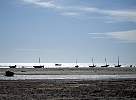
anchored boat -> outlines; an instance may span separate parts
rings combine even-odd
[[[94,61],[92,57],[92,63],[93,65],[89,65],[89,67],[96,67],[96,66],[95,64],[94,66]]]
[[[77,64],[77,60],[76,58],[76,63],[75,67],[78,68],[80,66]]]
[[[36,65],[32,67],[36,68],[44,68],[44,65]],[[39,58],[39,64],[40,64],[40,56]]]
[[[118,65],[115,65],[115,67],[121,67],[121,65],[119,63],[119,55],[118,57]]]
[[[108,66],[107,61],[105,57],[105,63],[107,64],[100,67],[108,67],[109,65]]]
[[[8,66],[11,68],[16,68],[16,65],[12,66]]]

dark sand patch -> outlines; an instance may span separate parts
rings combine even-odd
[[[0,100],[136,100],[136,79],[128,79],[130,80],[124,79],[126,80],[15,80],[8,81],[4,80],[0,80]]]
[[[114,75],[129,74],[136,74],[136,67],[131,68],[129,67],[125,67],[115,68],[111,67],[105,68],[101,68],[95,67],[97,68],[0,68],[0,75],[4,75],[7,70],[14,72],[17,75]]]

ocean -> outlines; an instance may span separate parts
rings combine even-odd
[[[33,68],[33,66],[38,65],[44,65],[45,68],[60,68],[58,67],[63,68],[67,68],[65,67],[71,68],[75,66],[76,65],[78,65],[80,67],[88,67],[88,66],[93,64],[89,63],[76,63],[78,64],[74,63],[0,63],[0,68],[9,68],[9,66],[13,66],[16,65],[18,69],[19,68],[23,68],[21,67],[26,68]],[[136,64],[127,64],[123,63],[121,64],[122,66],[120,67],[129,67],[131,65],[136,66]],[[105,63],[96,63],[96,65],[95,63],[96,67],[101,67],[101,65],[105,65]],[[109,65],[109,67],[113,67],[118,64],[112,63],[108,63]]]
[[[41,79],[67,79],[74,80],[72,79],[79,80],[107,80],[111,79],[109,80],[114,79],[132,79],[136,78],[136,75],[132,74],[133,75],[16,75],[13,77],[7,77],[3,75],[0,75],[0,80],[25,80],[34,79],[32,80]]]

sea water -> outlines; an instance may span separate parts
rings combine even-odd
[[[136,75],[14,75],[13,77],[9,77],[2,75],[0,75],[0,80],[30,80],[34,79],[32,80],[39,79],[68,79],[73,80],[71,79],[80,80],[103,80],[118,79],[135,79],[136,77]]]
[[[0,63],[0,68],[9,68],[9,66],[13,66],[16,65],[18,69],[19,68],[23,68],[21,67],[26,68],[33,68],[33,66],[38,65],[39,66],[40,65],[44,65],[45,68],[56,68],[60,67],[63,68],[67,67],[71,68],[75,66],[75,65],[79,65],[79,67],[88,67],[88,66],[93,64],[89,63],[76,63],[78,64],[74,63]],[[104,63],[96,63],[96,65],[95,63],[96,67],[99,67],[106,64]],[[124,63],[120,64],[123,65],[120,67],[127,67],[131,65],[131,64],[122,64]],[[109,63],[110,66],[108,67],[113,67],[117,64],[113,63]],[[54,64],[59,64],[62,66],[57,66]],[[136,66],[136,64],[132,64],[134,66]]]
[[[136,78],[136,74],[134,75],[14,75],[14,77],[9,77],[2,75],[0,75],[0,80],[19,80],[34,79],[77,79],[92,80],[97,80],[112,79],[124,79],[124,78],[128,79],[132,78]],[[33,68],[34,65],[44,65],[45,68],[58,68],[58,67],[62,68],[69,67],[67,68],[72,68],[76,65],[78,64],[79,66],[80,67],[88,67],[88,66],[93,64],[89,63],[77,63],[77,64],[73,63],[0,63],[0,68],[9,68],[9,66],[13,66],[16,65],[18,69],[19,68]],[[97,63],[96,66],[99,67],[102,65],[106,65],[103,63]],[[122,67],[127,67],[130,65],[128,64],[122,64]],[[108,64],[111,66],[109,67],[113,67],[116,65],[112,63]],[[55,66],[55,64],[61,64],[61,66]]]

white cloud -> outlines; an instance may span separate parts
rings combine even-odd
[[[40,49],[24,49],[20,48],[22,49],[17,49],[14,51],[23,52],[29,52],[40,51]]]
[[[112,17],[124,20],[135,21],[136,21],[136,11],[131,10],[131,11],[117,10],[102,10],[102,14],[103,13],[107,15],[112,16]]]
[[[114,39],[115,38],[128,42],[136,42],[136,30],[128,30],[130,31],[126,31],[112,32],[107,35],[111,35]]]
[[[26,3],[34,4],[35,5],[46,8],[56,8],[54,9],[59,8],[61,8],[59,6],[55,4],[55,0],[21,0],[24,1]]]
[[[122,10],[116,9],[117,10],[102,9],[95,7],[91,7],[79,5],[77,6],[76,4],[75,6],[65,5],[63,3],[59,3],[62,1],[60,0],[20,0],[23,1],[26,3],[33,4],[37,6],[39,6],[45,8],[49,8],[53,9],[58,10],[61,15],[66,15],[70,16],[71,14],[71,16],[75,15],[73,16],[79,15],[80,12],[80,16],[82,14],[92,14],[93,16],[93,13],[100,14],[102,15],[100,16],[104,16],[102,17],[107,16],[113,18],[115,20],[131,21],[136,22],[136,10],[125,10],[127,9]],[[64,0],[63,2],[65,2]]]
[[[110,37],[108,38],[113,38],[126,42],[136,42],[136,30],[131,30],[127,31],[123,31],[113,32],[99,33],[89,33],[87,34],[92,35],[92,37],[96,38],[97,36],[98,38],[102,35],[106,37],[104,38]]]
[[[87,7],[83,7],[82,10],[89,13],[89,12],[92,13],[96,13],[104,15],[109,16],[118,20],[123,20],[132,21],[136,21],[136,10],[117,10],[119,9],[113,10],[108,10],[104,9],[106,10],[98,8]]]
[[[97,36],[95,37],[90,37],[93,39],[105,39],[105,37]]]
[[[75,12],[66,12],[62,13],[62,15],[70,16],[74,16],[81,15],[79,13]]]
[[[102,34],[103,35],[105,33],[87,33],[90,35],[98,35]]]

